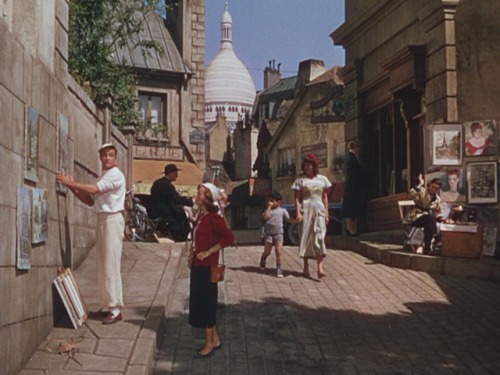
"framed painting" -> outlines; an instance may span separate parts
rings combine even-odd
[[[462,124],[438,124],[432,126],[430,129],[430,147],[431,145],[430,153],[432,157],[432,165],[436,166],[457,165],[462,165]]]
[[[494,160],[493,162],[471,162],[467,164],[467,199],[469,204],[496,203],[498,198],[497,195],[497,164]]]
[[[32,223],[31,219],[32,197],[32,189],[25,187],[18,187],[17,192],[17,256],[16,267],[21,270],[27,270],[31,268],[31,252],[32,244],[31,239]]]
[[[29,106],[26,108],[25,119],[25,162],[24,179],[34,182],[38,182],[38,143],[39,121],[39,114],[37,110]]]
[[[466,199],[465,192],[465,181],[463,175],[463,169],[460,167],[448,167],[443,170],[440,176],[441,181],[442,185],[440,196],[443,201],[449,203],[464,203]]]
[[[58,118],[57,149],[56,170],[61,172],[64,174],[68,174],[69,141],[69,133],[68,120],[66,116],[58,112]],[[61,184],[57,183],[56,188],[58,192],[65,194],[67,193],[68,189],[67,187]]]
[[[481,121],[464,122],[464,148],[466,156],[482,156],[497,155],[497,133],[496,122],[491,120],[487,120]]]
[[[47,202],[47,197],[48,193],[46,189],[35,188],[32,191],[32,238],[31,240],[33,244],[41,243],[47,241],[48,237]]]

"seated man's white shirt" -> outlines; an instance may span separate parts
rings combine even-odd
[[[97,213],[115,213],[123,211],[126,191],[126,186],[125,177],[118,167],[114,167],[104,171],[96,184],[100,192],[95,197],[95,209]]]

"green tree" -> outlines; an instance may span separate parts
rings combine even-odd
[[[137,79],[132,69],[125,65],[125,61],[116,61],[114,53],[127,45],[132,48],[140,48],[145,55],[152,47],[161,53],[161,49],[155,41],[149,40],[141,40],[138,36],[142,29],[147,13],[153,11],[165,13],[161,8],[162,0],[71,0],[70,5],[69,38],[69,72],[84,89],[98,106],[102,106],[110,97],[112,106],[112,121],[119,127],[131,124],[141,124],[141,118],[138,109],[138,99],[135,93]]]

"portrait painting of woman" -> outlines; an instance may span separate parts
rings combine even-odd
[[[465,131],[465,156],[481,156],[494,155],[496,152],[496,125],[494,121],[475,121],[473,122],[468,122],[464,123]]]

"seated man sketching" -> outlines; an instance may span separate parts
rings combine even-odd
[[[441,182],[439,178],[433,178],[424,188],[424,179],[422,174],[419,174],[419,185],[410,190],[410,194],[415,203],[414,207],[409,214],[409,221],[413,227],[423,228],[424,234],[424,245],[423,254],[431,254],[431,245],[433,238],[435,242],[434,245],[435,248],[440,246],[440,234],[438,230],[437,223],[445,220],[441,212],[440,202],[441,201],[438,193],[441,187]]]

